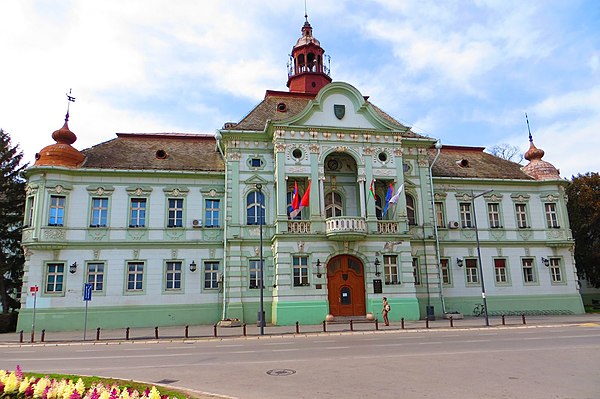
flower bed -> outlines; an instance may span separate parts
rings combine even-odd
[[[176,399],[175,395],[174,397],[162,396],[156,387],[147,388],[141,392],[135,389],[129,388],[122,388],[116,384],[112,385],[106,385],[99,382],[95,382],[87,386],[80,377],[76,382],[70,379],[56,379],[47,377],[30,377],[24,376],[22,371],[18,365],[16,370],[12,372],[5,371],[0,369],[0,399],[24,399],[28,398],[43,399]]]

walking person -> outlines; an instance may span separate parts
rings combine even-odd
[[[388,305],[387,297],[383,297],[383,304],[382,313],[385,326],[389,326],[388,312],[391,310],[389,303]]]

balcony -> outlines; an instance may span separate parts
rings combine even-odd
[[[379,234],[397,234],[398,232],[398,223],[394,221],[378,221],[377,224],[377,229]]]
[[[300,220],[296,221],[288,221],[288,231],[289,233],[300,234],[309,234],[310,232],[310,222],[308,221],[303,221]]]
[[[337,241],[351,241],[364,238],[367,233],[367,225],[365,219],[361,217],[350,217],[342,216],[340,217],[334,217],[326,219],[326,234],[329,239]]]

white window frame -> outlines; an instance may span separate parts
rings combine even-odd
[[[521,259],[521,267],[522,271],[521,273],[523,280],[524,285],[535,285],[538,283],[536,270],[535,266],[535,262],[533,257],[526,257]],[[530,277],[532,281],[528,281]]]
[[[471,286],[480,285],[480,279],[478,267],[478,260],[475,258],[465,258],[464,263],[466,279],[466,284]]]
[[[184,198],[167,198],[167,228],[183,228],[184,208]]]
[[[220,199],[210,198],[206,198],[204,203],[205,205],[205,210],[204,227],[209,228],[220,228],[220,206],[221,202]]]
[[[325,205],[325,210],[326,218],[338,217],[344,215],[343,201],[342,197],[340,193],[334,190],[327,192],[324,199]]]
[[[440,261],[440,268],[441,272],[442,284],[446,286],[451,286],[452,284],[452,279],[450,265],[450,259],[448,258],[441,258]]]
[[[204,290],[215,290],[219,289],[219,273],[220,265],[219,261],[213,260],[205,260],[203,265],[204,281]]]
[[[564,284],[565,282],[564,277],[564,273],[561,262],[561,259],[555,257],[553,258],[549,258],[549,269],[551,281],[552,284]]]
[[[66,195],[59,195],[51,194],[50,197],[48,221],[48,226],[55,226],[59,227],[64,226],[64,222],[66,211]]]
[[[558,219],[557,204],[552,202],[553,203],[544,203],[544,208],[546,217],[547,227],[550,228],[559,228],[560,226],[558,222]]]
[[[435,206],[436,219],[437,227],[439,228],[446,228],[445,207],[445,206],[444,202],[438,201],[434,202]]]
[[[260,259],[250,259],[249,262],[248,272],[249,274],[249,289],[260,289]]]
[[[509,278],[509,273],[507,263],[507,258],[493,258],[494,269],[495,281],[496,285],[507,285],[510,283]]]
[[[92,285],[92,291],[96,293],[103,293],[105,290],[105,274],[106,266],[105,262],[94,261],[86,263],[86,282]]]
[[[126,275],[125,273],[126,280],[125,284],[126,292],[133,293],[140,293],[144,291],[145,278],[145,262],[141,261],[127,261],[126,264]],[[130,289],[130,283],[133,283],[133,287]],[[131,267],[135,267],[132,271]],[[133,279],[129,278],[133,275]]]
[[[396,285],[401,283],[399,278],[398,267],[398,255],[383,255],[384,279],[385,285]]]
[[[182,291],[183,283],[183,262],[178,260],[170,260],[165,262],[165,275],[165,291],[171,292],[175,292]]]
[[[90,227],[95,228],[103,228],[108,227],[109,217],[108,213],[109,211],[109,197],[102,197],[96,196],[91,198]],[[96,201],[100,201],[100,203],[96,205]]]
[[[131,197],[129,203],[129,228],[146,228],[147,219],[148,199],[144,197]],[[134,207],[134,202],[138,206]],[[138,205],[143,204],[143,207]],[[135,217],[133,216],[135,212]]]
[[[472,205],[470,202],[460,202],[459,205],[459,211],[461,222],[461,227],[464,228],[473,228]]]
[[[412,260],[413,273],[414,285],[416,286],[420,286],[421,284],[421,273],[419,259],[418,257],[413,257]]]
[[[262,220],[262,225],[264,225],[266,220],[265,203],[265,197],[264,192],[255,190],[253,190],[247,194],[246,199],[246,225],[260,225]]]
[[[527,210],[527,204],[525,203],[515,203],[515,209],[516,221],[517,227],[521,229],[523,228],[527,228],[529,227],[528,223]],[[522,206],[522,209],[518,209],[521,208]]]
[[[50,262],[46,264],[45,271],[46,271],[44,289],[44,294],[55,295],[64,295],[65,291],[65,283],[66,285],[65,276],[65,270],[66,264],[63,262]]]
[[[489,227],[493,229],[502,228],[501,217],[501,211],[500,203],[496,202],[487,203],[488,217]]]
[[[309,286],[309,275],[308,260],[308,256],[298,255],[292,256],[293,282],[293,287]]]

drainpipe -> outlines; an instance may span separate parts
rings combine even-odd
[[[226,320],[226,301],[227,293],[226,289],[227,273],[227,214],[226,216],[227,208],[227,192],[228,194],[227,185],[227,164],[225,156],[221,146],[221,142],[222,136],[218,130],[215,136],[217,148],[223,159],[225,167],[224,186],[223,222],[223,227],[224,231],[223,238],[223,276],[221,281],[223,293],[222,320]]]
[[[435,204],[434,190],[432,173],[432,169],[439,157],[441,152],[442,146],[441,142],[438,140],[435,144],[435,146],[437,153],[429,168],[430,185],[432,206],[434,225],[434,232],[436,244],[436,252],[437,266],[439,287],[440,297],[442,308],[443,313],[446,313],[446,309],[445,302],[443,294],[443,285],[441,269],[441,265],[439,242],[438,232],[437,215]]]

